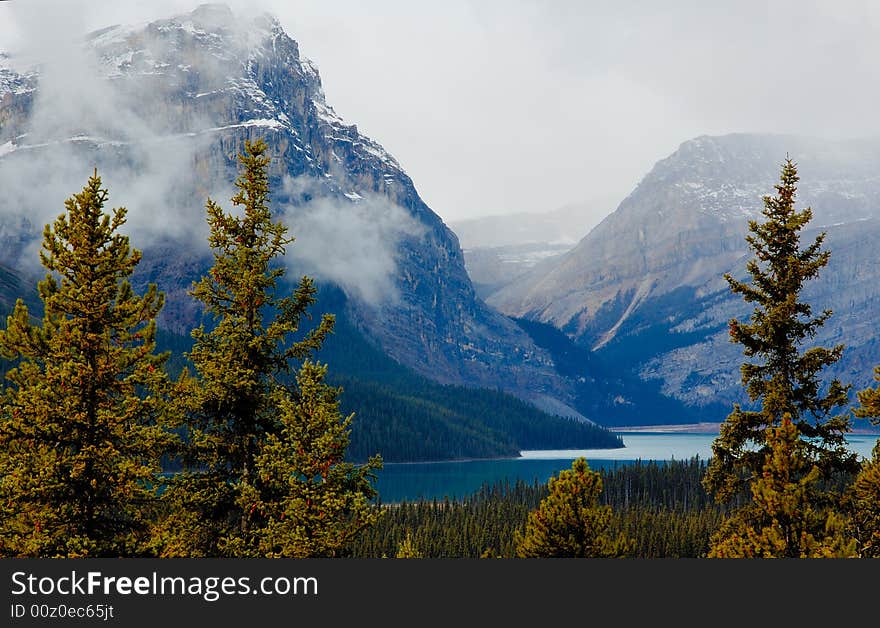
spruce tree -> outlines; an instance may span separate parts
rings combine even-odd
[[[524,532],[516,534],[516,552],[518,557],[525,558],[543,557],[598,558],[622,557],[631,549],[631,542],[622,535],[614,536],[610,530],[613,515],[611,507],[599,505],[599,497],[603,488],[601,475],[590,469],[584,457],[573,461],[571,469],[563,470],[548,482],[549,493],[529,515]]]
[[[395,557],[401,559],[424,558],[423,554],[418,548],[414,540],[410,531],[407,531],[406,535],[403,540],[399,542]]]
[[[126,220],[126,208],[103,211],[109,195],[96,171],[81,192],[66,200],[66,211],[44,229],[40,260],[49,273],[37,286],[44,308],[41,325],[36,323],[20,299],[0,336],[0,355],[13,362],[0,409],[0,549],[3,555],[42,557],[128,556],[141,554],[155,509],[160,457],[171,439],[157,424],[167,382],[163,369],[167,356],[155,354],[156,318],[164,303],[154,284],[141,296],[135,294],[128,279],[141,259],[140,252],[130,247],[129,238],[118,232]]]
[[[846,505],[851,518],[851,530],[858,542],[860,557],[880,558],[880,440],[873,449],[871,460],[864,462],[852,485],[848,489],[846,497]],[[880,386],[873,388],[868,388],[858,393],[859,404],[855,409],[855,416],[862,418],[867,418],[874,424],[880,424]],[[880,381],[880,367],[875,367],[875,380]]]
[[[875,446],[872,453],[872,459],[863,463],[862,468],[848,488],[845,499],[846,511],[849,516],[849,527],[851,535],[857,540],[858,556],[868,558],[880,558],[880,441]]]
[[[214,318],[214,328],[193,330],[194,346],[189,355],[196,375],[185,373],[175,389],[188,444],[183,456],[185,471],[173,482],[167,501],[171,511],[155,540],[163,556],[243,556],[329,554],[337,550],[330,540],[302,539],[296,536],[302,529],[315,536],[345,529],[337,518],[355,517],[355,528],[370,520],[364,504],[374,494],[367,480],[372,467],[359,468],[341,463],[347,443],[348,421],[339,421],[335,392],[320,388],[323,371],[304,363],[299,388],[288,386],[291,361],[305,360],[332,330],[334,319],[328,314],[308,333],[299,333],[302,322],[310,318],[309,308],[316,303],[316,289],[311,278],[303,276],[292,296],[279,296],[278,283],[285,271],[276,263],[291,241],[284,224],[274,221],[270,211],[267,145],[262,141],[246,142],[232,203],[242,209],[239,215],[228,214],[209,198],[207,208],[214,265],[191,292]],[[315,469],[322,472],[321,505],[301,502],[300,483],[316,484]]]
[[[372,484],[375,470],[381,467],[381,460],[375,456],[363,466],[344,461],[354,414],[343,417],[339,410],[339,390],[324,383],[327,367],[307,360],[300,368],[295,389],[280,400],[281,433],[268,435],[256,460],[256,469],[261,481],[261,492],[243,496],[244,503],[259,511],[266,523],[260,534],[260,555],[271,557],[337,557],[358,533],[378,520],[382,510],[370,501],[377,495]]]
[[[829,478],[839,471],[852,472],[857,469],[856,455],[847,448],[845,436],[850,430],[849,414],[834,413],[847,403],[849,387],[834,379],[824,387],[820,379],[822,370],[838,361],[843,351],[842,344],[828,349],[820,346],[804,347],[833,313],[828,309],[815,316],[809,304],[800,299],[805,283],[816,277],[829,260],[830,253],[822,249],[825,233],[820,233],[805,249],[800,246],[801,231],[812,219],[810,207],[799,211],[794,207],[798,178],[796,164],[787,158],[783,165],[775,196],[764,196],[763,222],[751,221],[746,239],[755,257],[746,264],[751,283],[740,282],[728,274],[724,276],[732,291],[754,306],[750,321],[729,320],[730,341],[741,344],[748,360],[741,368],[742,382],[752,402],[760,402],[757,410],[746,410],[737,405],[721,426],[720,434],[713,444],[713,455],[706,475],[705,487],[721,501],[729,500],[745,488],[749,482],[760,477],[767,452],[766,429],[781,425],[782,417],[788,414],[804,444],[797,451],[818,468],[823,478]]]
[[[880,424],[880,386],[874,388],[868,388],[859,392],[858,393],[859,406],[855,410],[855,416],[862,418],[870,418],[874,424]],[[880,365],[874,369],[874,379],[880,383]]]
[[[816,506],[823,501],[816,497],[820,482],[820,472],[818,467],[809,463],[802,452],[806,445],[794,425],[785,414],[781,426],[768,428],[766,441],[767,453],[762,475],[751,484],[752,503],[735,511],[714,536],[709,554],[710,558],[834,558],[854,557],[856,553],[856,543],[847,533],[845,520],[832,506]]]

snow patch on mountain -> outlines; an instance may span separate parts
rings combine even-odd
[[[112,202],[129,208],[127,228],[144,252],[140,273],[160,278],[167,295],[162,324],[179,331],[191,328],[197,316],[186,293],[207,252],[204,201],[208,196],[227,208],[243,142],[264,137],[270,145],[273,203],[297,240],[285,257],[299,274],[305,267],[344,288],[352,321],[391,357],[440,382],[501,388],[528,400],[544,394],[573,404],[572,385],[555,373],[551,356],[534,344],[520,328],[476,298],[456,237],[422,199],[394,156],[336,113],[326,102],[318,71],[271,16],[233,13],[221,5],[207,5],[188,13],[141,25],[109,27],[91,34],[83,43],[62,41],[37,76],[39,88],[30,99],[20,75],[4,69],[0,86],[0,189],[0,262],[36,259],[40,226],[53,218],[70,193],[80,188],[96,163]]]
[[[19,95],[34,92],[36,88],[37,71],[32,68],[20,68],[15,60],[6,53],[0,52],[0,99],[5,94]]]

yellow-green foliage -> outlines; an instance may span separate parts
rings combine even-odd
[[[845,504],[850,517],[849,526],[850,533],[858,541],[858,552],[860,557],[880,558],[880,440],[874,448],[872,459],[863,463],[862,468],[849,488],[846,495]]]
[[[742,345],[746,360],[741,367],[742,382],[751,401],[760,403],[759,409],[748,411],[737,405],[722,424],[719,437],[713,445],[713,454],[706,478],[706,488],[722,501],[727,501],[745,489],[749,478],[760,476],[768,451],[767,428],[780,426],[783,415],[788,415],[803,442],[808,457],[816,463],[823,478],[828,479],[841,472],[852,473],[858,469],[857,456],[848,449],[844,435],[851,430],[849,414],[842,411],[848,402],[848,388],[835,378],[825,385],[820,378],[823,369],[839,360],[843,351],[842,344],[829,349],[819,346],[804,347],[831,316],[830,309],[814,315],[810,305],[800,299],[805,283],[817,277],[830,260],[830,252],[821,249],[826,235],[822,233],[801,249],[800,234],[813,217],[810,207],[798,211],[795,207],[798,178],[796,165],[788,158],[783,165],[775,196],[764,196],[763,222],[751,221],[746,239],[754,255],[746,267],[751,279],[748,284],[724,275],[732,290],[755,308],[749,321],[729,320],[730,340]]]
[[[858,397],[860,404],[855,411],[855,415],[858,417],[873,419],[875,423],[880,422],[880,385],[876,388],[869,388],[859,392]],[[874,370],[874,379],[880,382],[880,365]]]
[[[410,532],[408,532],[403,540],[399,543],[395,558],[423,558],[422,554],[419,550]],[[488,557],[488,555],[484,555],[483,557]]]
[[[600,474],[590,470],[584,457],[574,460],[571,469],[563,470],[548,482],[549,495],[542,500],[537,509],[529,514],[524,533],[517,534],[517,556],[522,558],[539,557],[575,557],[579,558],[623,556],[631,545],[630,541],[621,535],[616,537],[609,533],[613,515],[611,506],[600,506],[598,500],[602,490],[602,480]]]
[[[103,212],[108,196],[96,171],[82,191],[65,201],[66,211],[44,230],[40,260],[49,273],[38,287],[45,311],[41,324],[33,324],[26,306],[20,300],[0,336],[0,355],[17,363],[9,373],[0,411],[0,550],[5,556],[128,556],[142,553],[155,509],[160,455],[169,447],[172,436],[157,426],[167,386],[163,366],[167,356],[155,354],[155,320],[164,300],[152,284],[143,295],[135,295],[128,280],[142,256],[118,230],[125,222],[125,208]]]
[[[786,415],[780,427],[768,428],[766,460],[761,474],[751,485],[752,503],[735,512],[713,537],[709,558],[784,558],[853,557],[856,552],[856,541],[847,535],[845,519],[831,507],[817,508],[817,484],[820,479],[819,467],[809,463],[805,456],[805,449],[797,428]]]
[[[277,260],[292,241],[284,224],[273,219],[269,206],[267,145],[262,140],[246,143],[232,204],[243,208],[238,215],[227,214],[212,200],[207,201],[210,245],[214,252],[214,265],[191,292],[216,322],[210,330],[200,327],[193,331],[194,346],[189,356],[196,374],[184,373],[174,388],[180,427],[185,430],[188,446],[183,453],[185,469],[170,485],[166,495],[167,517],[156,529],[155,550],[162,556],[288,556],[331,555],[357,531],[373,520],[371,472],[380,462],[376,458],[363,468],[343,463],[351,418],[343,419],[338,411],[337,390],[323,385],[324,369],[306,360],[332,330],[334,319],[326,314],[315,328],[293,341],[317,296],[312,279],[304,276],[291,296],[278,296],[278,283],[284,273]],[[304,360],[296,384],[288,384],[290,361]]]

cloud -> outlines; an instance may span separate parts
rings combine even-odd
[[[442,3],[340,0],[260,0],[256,6],[271,10],[320,69],[328,100],[335,110],[385,146],[405,168],[429,206],[448,221],[483,215],[554,209],[573,202],[612,196],[622,200],[656,161],[673,152],[680,143],[698,135],[737,132],[801,133],[841,138],[880,134],[875,104],[879,100],[880,8],[870,0],[802,1],[729,0],[710,3],[688,0],[659,3],[624,0],[612,3],[595,0],[452,0]],[[198,1],[172,0],[138,3],[97,0],[77,3],[89,28],[191,10]],[[0,3],[0,48],[28,39],[18,35],[19,18],[7,19],[18,8],[37,4],[37,0]],[[246,6],[244,0],[229,2],[234,10]]]
[[[95,167],[110,192],[109,207],[126,206],[129,220],[123,228],[138,249],[171,239],[207,249],[204,201],[208,196],[232,213],[237,210],[227,202],[233,192],[232,181],[225,181],[228,171],[214,171],[210,133],[200,132],[213,126],[212,121],[194,119],[183,122],[168,115],[172,108],[152,106],[162,100],[164,86],[140,77],[134,81],[114,75],[115,61],[97,58],[94,46],[84,46],[80,33],[86,29],[85,4],[41,1],[20,10],[16,21],[27,44],[16,53],[17,66],[39,66],[39,87],[25,137],[15,138],[16,148],[0,160],[0,224],[13,231],[22,221],[28,221],[33,238],[19,249],[15,263],[37,269],[41,227],[64,211],[64,200],[82,189]],[[340,285],[347,293],[374,305],[396,298],[397,250],[403,239],[420,237],[425,228],[404,209],[379,196],[349,193],[348,198],[320,187],[327,182],[305,177],[284,179],[282,194],[296,203],[277,207],[297,241],[288,248],[289,265]],[[199,85],[225,84],[229,68],[219,63],[212,73],[208,63],[199,64]],[[147,55],[160,59],[165,55],[154,40],[140,42]],[[355,189],[342,172],[334,172],[333,181],[347,189]],[[112,32],[100,50],[111,58],[115,53]],[[240,32],[240,41],[247,42],[247,31]],[[129,54],[127,45],[119,47],[120,54]],[[208,189],[197,189],[196,178]],[[311,200],[303,203],[304,191]]]
[[[287,249],[286,258],[292,268],[320,279],[332,281],[344,289],[346,293],[374,306],[395,301],[399,295],[396,283],[397,276],[397,255],[403,240],[419,238],[425,233],[425,226],[417,221],[403,208],[390,202],[384,197],[349,192],[349,197],[319,196],[304,204],[283,206],[284,220],[295,240]],[[305,177],[289,178],[284,183],[285,192],[292,198],[302,197],[303,192],[312,191],[318,183],[315,179]]]
[[[85,3],[37,1],[22,3],[15,15],[23,43],[8,63],[18,70],[38,69],[38,88],[24,134],[14,139],[15,148],[0,160],[0,222],[13,228],[25,221],[34,240],[7,247],[0,257],[36,271],[42,226],[64,212],[64,201],[81,190],[96,169],[110,195],[107,208],[123,206],[128,210],[127,223],[121,230],[131,236],[133,245],[139,249],[170,238],[206,246],[205,197],[212,193],[225,193],[229,185],[197,190],[194,173],[197,160],[208,148],[210,137],[175,128],[176,120],[163,119],[142,105],[160,98],[155,85],[145,80],[108,79],[107,61],[98,58],[93,47],[84,44],[86,21],[81,10]],[[195,129],[211,126],[196,119],[187,122]]]

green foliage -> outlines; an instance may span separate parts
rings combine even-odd
[[[386,462],[401,462],[454,459],[512,457],[524,449],[613,448],[623,446],[619,436],[602,427],[547,414],[511,395],[500,391],[442,384],[429,380],[397,362],[369,343],[360,331],[347,319],[344,296],[338,288],[320,284],[320,310],[334,315],[333,333],[327,337],[320,350],[322,362],[332,365],[326,381],[345,390],[340,399],[343,414],[357,413],[357,419],[353,424],[347,458],[352,461],[364,462],[378,452]],[[157,339],[161,348],[172,353],[166,368],[173,377],[187,365],[182,355],[192,349],[192,339],[159,330]],[[179,470],[179,460],[166,462],[165,469]]]
[[[370,344],[345,316],[344,297],[338,290],[322,286],[321,309],[337,313],[333,334],[322,347],[322,357],[334,367],[327,379],[346,390],[341,405],[345,412],[357,411],[357,420],[353,427],[350,454],[351,460],[365,460],[377,450],[387,462],[514,456],[522,449],[611,448],[623,446],[619,436],[602,427],[544,413],[533,406],[501,391],[440,384],[419,375],[396,362]]]
[[[857,541],[858,556],[869,558],[880,558],[880,441],[874,448],[872,459],[864,463],[861,469],[848,489],[844,501],[845,509],[849,517],[849,530],[852,537]]]
[[[547,484],[518,482],[486,485],[473,495],[459,500],[426,500],[385,505],[385,514],[376,525],[367,530],[352,543],[347,554],[356,557],[393,556],[409,534],[424,557],[435,558],[512,558],[516,556],[516,536],[523,533],[529,515],[548,495]],[[716,503],[701,485],[707,464],[697,459],[687,461],[638,462],[600,470],[603,487],[598,503],[612,507],[611,536],[623,535],[634,541],[629,556],[641,558],[695,558],[707,556],[710,536],[719,528],[726,509]]]
[[[845,520],[831,507],[818,508],[814,505],[822,500],[816,496],[820,474],[818,466],[808,464],[802,451],[805,445],[799,436],[799,431],[786,414],[780,427],[768,428],[767,443],[768,451],[761,478],[752,483],[753,501],[735,512],[712,539],[712,546],[709,556],[716,558],[838,558],[855,556],[856,541],[848,536],[845,529]]]
[[[342,534],[341,542],[347,541],[348,530],[356,530],[372,519],[362,504],[374,495],[366,479],[379,460],[372,460],[363,469],[341,464],[350,418],[340,422],[336,399],[337,392],[322,385],[323,370],[306,362],[300,372],[299,387],[286,385],[291,361],[306,360],[332,330],[333,316],[324,316],[316,327],[303,334],[299,327],[316,301],[316,289],[310,277],[302,277],[292,296],[279,296],[277,286],[285,271],[274,263],[292,241],[282,223],[273,221],[269,206],[267,144],[246,142],[232,203],[242,209],[238,215],[226,214],[213,200],[207,200],[210,245],[214,252],[214,265],[191,292],[216,323],[209,331],[202,326],[192,331],[194,345],[188,357],[197,375],[184,371],[174,390],[180,418],[169,426],[185,430],[187,446],[180,455],[185,470],[171,481],[166,494],[169,513],[155,535],[156,551],[165,556],[239,556],[332,554],[331,539],[302,541],[300,533]],[[317,448],[310,454],[326,467],[319,489],[315,487],[314,463],[297,450],[298,444]],[[320,502],[300,508],[314,489]],[[324,513],[320,529],[313,519]]]
[[[387,462],[502,457],[515,457],[523,449],[586,448],[611,448],[623,446],[620,437],[603,428],[571,419],[551,416],[508,394],[488,389],[477,390],[414,380],[411,387],[401,388],[343,376],[333,376],[333,381],[345,388],[343,407],[348,411],[358,410],[358,420],[353,429],[351,455],[353,460],[363,460],[372,452],[378,451]]]
[[[615,514],[612,530],[633,540],[633,545],[627,556],[638,558],[705,558],[709,549],[709,539],[717,530],[723,520],[723,514],[718,508],[708,507],[701,510],[655,508],[647,507],[632,507]]]
[[[377,496],[373,484],[376,470],[382,467],[381,457],[375,456],[363,466],[344,461],[353,414],[343,417],[339,411],[339,390],[324,383],[326,367],[305,361],[298,374],[296,397],[282,401],[281,412],[282,432],[268,436],[256,461],[256,470],[262,481],[262,494],[254,493],[250,508],[259,510],[267,522],[259,540],[260,555],[271,557],[334,557],[359,533],[377,521],[382,511],[370,501]],[[247,503],[251,496],[243,494],[242,499]]]
[[[612,517],[612,507],[599,505],[598,500],[602,490],[601,474],[590,470],[584,457],[574,461],[570,470],[563,470],[548,482],[549,494],[529,516],[524,533],[517,536],[517,555],[524,558],[535,557],[575,557],[580,558],[603,557],[618,557],[624,555],[632,543],[622,535],[613,536],[609,533]]]
[[[405,537],[398,546],[395,558],[423,558],[423,556],[418,549],[416,544],[412,536],[408,531]]]
[[[873,424],[880,424],[880,386],[873,388],[869,388],[857,393],[860,404],[855,410],[855,416],[862,418],[869,418]],[[880,382],[880,365],[874,369],[874,379]]]
[[[514,556],[514,533],[523,526],[530,509],[535,508],[546,493],[546,486],[531,485],[519,481],[514,485],[504,484],[485,487],[472,496],[461,500],[427,500],[384,505],[382,518],[350,544],[345,555],[362,558],[371,557],[394,556],[409,535],[425,558],[477,558],[483,555]]]
[[[167,382],[163,367],[168,356],[155,354],[156,318],[164,301],[152,284],[142,296],[135,295],[128,280],[142,256],[118,230],[125,223],[126,209],[103,210],[109,195],[96,171],[82,191],[65,201],[66,212],[45,228],[40,259],[49,274],[37,285],[44,312],[40,324],[33,323],[26,305],[20,299],[0,336],[0,355],[13,363],[0,408],[0,551],[3,555],[42,557],[129,556],[142,554],[157,501],[155,488],[161,454],[170,445],[171,437],[156,425],[164,406]]]
[[[799,299],[806,282],[816,277],[829,260],[830,253],[822,250],[825,234],[821,234],[805,248],[800,248],[800,232],[812,218],[811,208],[797,211],[795,207],[796,185],[799,179],[795,164],[786,159],[774,197],[764,197],[764,222],[751,221],[747,240],[755,256],[746,266],[752,281],[745,284],[725,274],[732,291],[755,306],[749,323],[731,319],[729,326],[731,340],[742,345],[748,361],[741,366],[742,381],[752,401],[761,401],[760,411],[744,411],[738,404],[722,424],[720,436],[713,445],[713,458],[706,478],[707,486],[721,500],[728,499],[752,479],[760,476],[768,450],[766,440],[767,428],[780,426],[783,415],[789,415],[804,445],[796,450],[817,466],[823,477],[828,478],[841,471],[851,472],[857,469],[856,455],[846,447],[845,435],[850,429],[849,415],[833,413],[848,401],[848,388],[835,378],[822,393],[821,371],[841,358],[843,345],[829,349],[815,345],[802,351],[804,343],[811,340],[832,314],[829,309],[814,317],[810,305]]]

